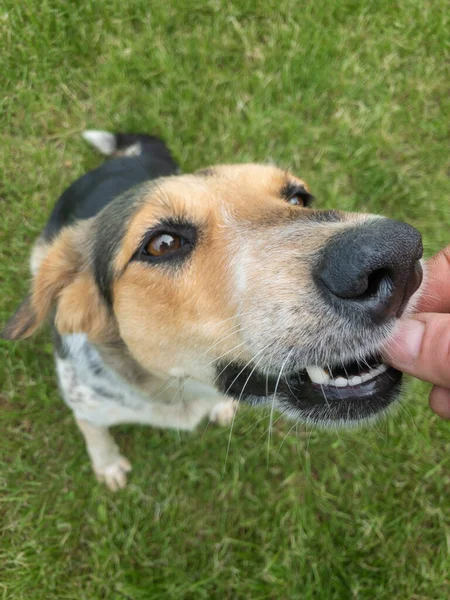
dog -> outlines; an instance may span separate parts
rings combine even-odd
[[[410,225],[378,216],[312,208],[313,197],[306,182],[283,169],[259,164],[218,165],[183,175],[164,142],[153,136],[86,131],[83,137],[109,159],[73,183],[60,197],[31,254],[32,290],[3,329],[2,336],[10,341],[28,337],[49,317],[53,333],[56,367],[61,395],[70,408],[83,435],[96,477],[114,491],[125,486],[130,463],[120,452],[107,428],[120,423],[140,423],[191,431],[205,417],[224,426],[232,421],[238,402],[269,406],[300,422],[326,427],[351,426],[378,417],[398,402],[402,374],[382,362],[381,348],[392,337],[398,317],[413,303],[422,280],[420,233]]]

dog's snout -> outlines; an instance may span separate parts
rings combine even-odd
[[[423,251],[420,233],[413,227],[407,224],[388,219],[378,219],[366,224],[349,229],[332,237],[322,253],[315,272],[316,282],[336,309],[346,312],[357,310],[370,320],[381,323],[394,316],[400,316],[413,293],[418,289],[422,280],[422,269],[419,261]]]

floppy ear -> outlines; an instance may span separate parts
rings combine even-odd
[[[18,307],[13,315],[8,320],[0,334],[3,339],[10,340],[15,340],[29,337],[38,327],[37,321],[32,306],[31,295],[29,294]]]
[[[56,238],[37,271],[32,283],[32,290],[28,297],[24,300],[15,313],[7,322],[1,334],[5,339],[12,340],[27,338],[35,332],[48,316],[52,308],[56,305],[55,324],[60,333],[85,333],[94,338],[104,337],[111,325],[112,318],[100,294],[89,265],[89,252],[88,235],[91,223],[87,222],[66,229]]]

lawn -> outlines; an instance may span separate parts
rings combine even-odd
[[[449,241],[450,205],[450,13],[447,0],[312,1],[270,0],[108,0],[3,0],[0,12],[1,147],[0,156],[0,323],[4,322],[28,289],[28,253],[59,193],[74,179],[101,160],[79,137],[84,128],[152,132],[165,138],[185,172],[218,162],[273,161],[307,178],[320,206],[369,211],[409,221],[423,232],[427,257]],[[393,417],[369,429],[338,433],[310,430],[279,419],[269,441],[267,413],[243,409],[236,420],[226,460],[230,431],[203,424],[194,435],[129,426],[118,428],[115,437],[135,467],[128,488],[114,496],[94,481],[80,435],[57,393],[49,334],[45,330],[31,341],[0,345],[0,598],[18,600],[275,599],[447,600],[450,587],[450,426],[435,416],[427,406],[428,385],[410,382],[404,407]]]

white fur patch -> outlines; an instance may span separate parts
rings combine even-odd
[[[135,423],[148,424],[157,427],[190,430],[194,429],[204,417],[208,415],[218,403],[222,405],[224,397],[212,388],[194,380],[174,378],[157,386],[153,397],[144,393],[130,385],[107,366],[84,334],[63,335],[63,343],[67,353],[67,358],[56,357],[57,372],[63,397],[68,406],[72,409],[77,419],[86,421],[97,426],[107,427],[122,423]]]
[[[81,134],[84,139],[98,150],[103,154],[107,156],[111,156],[115,151],[117,146],[116,143],[116,136],[110,132],[98,130],[86,130]]]
[[[30,268],[32,276],[36,276],[39,269],[42,263],[45,259],[49,251],[49,245],[42,243],[38,241],[35,245],[32,251],[30,258]]]
[[[123,152],[124,156],[139,156],[142,152],[142,147],[141,143],[137,142],[138,143],[132,144],[133,145],[127,147]]]

